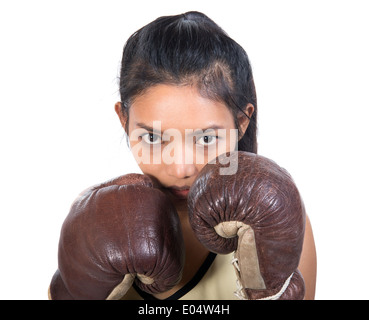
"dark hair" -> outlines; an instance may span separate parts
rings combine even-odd
[[[239,142],[237,149],[257,153],[257,101],[251,66],[247,55],[244,49],[227,35],[218,25],[205,15],[199,12],[188,12],[180,15],[160,17],[137,31],[128,39],[124,47],[120,73],[120,91],[122,111],[128,118],[128,111],[135,97],[144,93],[146,89],[157,84],[196,85],[201,95],[211,99],[224,102],[234,115],[236,129],[240,127],[237,121],[237,116],[244,112],[248,102],[254,106],[254,111],[245,134]],[[128,121],[125,129],[128,134]]]

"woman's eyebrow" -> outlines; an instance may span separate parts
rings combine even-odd
[[[162,133],[161,129],[160,131],[158,130],[154,130],[157,128],[154,128],[143,123],[139,122],[140,123],[135,123],[135,126],[145,129],[149,132],[155,133],[162,134]]]
[[[194,130],[188,128],[188,130],[193,130],[194,135],[195,134],[199,134],[212,130],[226,129],[222,126],[216,125],[210,125],[209,127],[203,128],[198,128]],[[149,132],[160,134],[164,133],[163,132],[162,130],[157,130],[157,128],[150,126],[144,123],[138,122],[139,123],[135,123],[135,126],[145,129]],[[176,128],[172,128],[170,129],[174,129]]]
[[[194,134],[201,133],[213,130],[214,131],[221,129],[226,129],[222,126],[216,125],[212,125],[210,126],[205,128],[199,129],[194,130]]]

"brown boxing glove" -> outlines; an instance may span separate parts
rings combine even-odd
[[[305,224],[305,209],[297,189],[290,175],[273,161],[261,156],[245,152],[235,152],[221,155],[217,160],[216,164],[207,164],[200,173],[190,190],[188,198],[190,219],[191,224],[199,240],[210,250],[217,253],[229,253],[235,250],[233,262],[238,279],[238,288],[236,295],[241,299],[303,299],[305,291],[304,281],[298,270],[298,266],[303,244]],[[222,174],[221,168],[226,167],[225,156],[230,164],[238,164],[238,169],[236,173],[231,175]]]
[[[153,181],[147,176],[139,174],[128,174],[88,189],[76,199],[62,227],[59,244],[58,257],[58,269],[52,279],[49,290],[50,299],[118,299],[123,297],[134,281],[139,288],[151,294],[167,291],[181,280],[184,258],[184,246],[179,218],[175,208],[165,194],[154,186]]]

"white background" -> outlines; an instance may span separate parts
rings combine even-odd
[[[0,136],[1,141],[0,192],[0,299],[46,299],[49,282],[57,266],[57,247],[61,225],[75,196],[86,187],[124,173],[139,171],[126,147],[124,135],[114,111],[114,103],[119,100],[117,79],[123,44],[133,32],[159,16],[182,13],[191,10],[202,11],[218,23],[226,32],[246,49],[252,62],[258,97],[259,115],[259,153],[275,160],[292,174],[302,194],[313,225],[318,255],[317,299],[369,299],[368,214],[368,115],[369,101],[368,92],[369,58],[368,35],[369,26],[367,1],[352,0],[318,1],[213,1],[28,1],[6,0],[0,2]]]

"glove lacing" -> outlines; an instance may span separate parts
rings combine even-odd
[[[249,300],[245,295],[243,288],[240,281],[240,270],[239,266],[238,259],[234,257],[231,261],[231,263],[234,267],[236,270],[237,276],[236,285],[237,289],[234,293],[237,298],[241,300]],[[284,293],[288,286],[293,275],[294,275],[294,271],[285,281],[282,287],[279,292],[271,296],[263,298],[257,299],[255,300],[278,300],[283,293]]]

